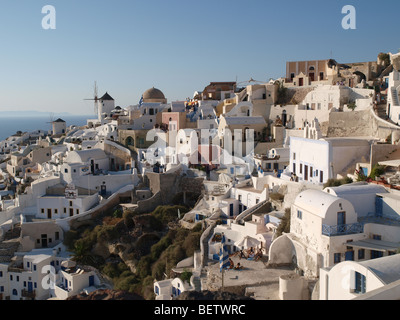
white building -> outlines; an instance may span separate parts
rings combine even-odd
[[[393,71],[393,72],[389,74],[388,83],[387,107],[386,113],[393,122],[399,124],[400,122],[400,104],[399,100],[400,90],[400,70],[398,66],[398,62],[400,55],[396,54],[391,56],[392,64],[396,64],[396,66]]]
[[[54,135],[65,134],[66,132],[66,122],[63,120],[59,118],[58,119],[52,122],[52,134]]]
[[[358,262],[354,261],[346,261],[338,264],[330,268],[321,268],[320,275],[319,296],[320,300],[352,300],[357,298],[361,298],[364,294],[372,292],[375,290],[386,287],[400,279],[400,254],[384,257],[377,259]]]
[[[93,174],[100,171],[105,170],[109,170],[109,159],[105,152],[101,149],[96,148],[88,150],[76,151],[69,152],[61,168],[61,176],[63,180],[67,183],[73,182],[77,178],[89,174]]]
[[[284,235],[275,240],[271,247],[270,254],[270,261],[276,263],[293,263],[308,276],[318,276],[319,269],[330,267],[343,261],[361,261],[394,254],[400,246],[400,227],[399,218],[385,216],[380,212],[379,205],[371,207],[358,205],[359,215],[349,200],[334,196],[331,188],[327,188],[326,192],[318,190],[307,190],[300,193],[295,200],[291,208],[291,220],[290,233]],[[365,199],[368,195],[372,200],[366,202],[370,204],[381,195],[391,195],[391,193],[373,194],[372,190],[362,185],[355,185],[344,188],[340,192],[350,191],[348,196],[355,195],[355,201]]]
[[[177,297],[181,294],[186,291],[194,291],[193,287],[187,282],[179,278],[175,278],[173,279],[169,279],[158,281],[154,283],[154,292],[156,296],[156,300],[171,300]]]
[[[0,264],[0,300],[46,300],[52,298],[62,300],[86,290],[93,290],[102,284],[94,271],[80,268],[64,254],[63,245],[50,249],[35,249],[26,254],[22,253],[16,255],[10,263],[4,264]]]
[[[324,184],[330,179],[336,179],[338,175],[347,176],[348,171],[354,172],[357,162],[361,162],[362,159],[368,159],[370,154],[371,141],[366,139],[336,138],[314,139],[294,137],[290,137],[290,163],[288,169],[289,172],[294,174],[298,177],[300,181],[310,182],[314,184]]]
[[[103,120],[111,115],[112,112],[115,108],[115,102],[113,98],[106,92],[97,102],[98,121],[102,122],[103,125]]]
[[[61,219],[69,217],[76,216],[89,210],[99,203],[99,196],[98,192],[93,192],[93,194],[80,195],[74,186],[70,187],[65,188],[65,194],[47,194],[42,196],[37,199],[37,209],[36,218],[41,219]]]

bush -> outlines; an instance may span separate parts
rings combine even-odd
[[[277,201],[283,201],[284,199],[284,195],[280,193],[275,192],[277,193],[271,193],[270,195],[270,199]]]
[[[116,290],[120,290],[128,292],[133,293],[135,292],[135,288],[136,286],[139,282],[135,275],[128,271],[123,273],[122,273],[120,277],[117,279],[114,287]]]
[[[349,103],[347,106],[347,108],[353,111],[354,111],[357,106],[355,102],[351,102],[353,103]]]
[[[180,278],[182,281],[190,283],[190,279],[192,275],[192,272],[187,271],[185,270],[180,276]]]
[[[342,179],[328,179],[326,183],[325,183],[323,187],[325,188],[330,187],[336,187],[341,185],[353,183],[353,180],[351,178],[347,177],[346,177]]]
[[[97,238],[97,242],[102,242],[111,241],[117,239],[119,236],[119,234],[115,227],[116,226],[108,225],[105,225],[101,226],[96,226],[93,232],[95,233]]]
[[[182,246],[185,251],[187,257],[193,256],[195,251],[200,249],[200,244],[201,232],[197,232],[193,233],[193,232],[189,234],[183,242]]]
[[[79,235],[77,231],[72,229],[68,231],[64,234],[64,240],[63,242],[66,247],[71,250],[72,249],[73,249],[75,241],[78,239],[79,239]]]
[[[167,236],[165,236],[157,243],[152,246],[151,251],[151,258],[154,262],[155,261],[161,256],[162,252],[168,248],[172,243],[172,240]]]
[[[375,180],[375,178],[380,176],[384,174],[385,172],[385,167],[377,164],[372,168],[371,173],[369,177],[370,178],[374,180]]]
[[[155,234],[143,234],[139,239],[136,245],[136,248],[143,256],[149,254],[151,251],[152,246],[160,241],[160,238]]]
[[[151,275],[151,264],[152,264],[154,260],[148,255],[149,256],[142,257],[138,263],[136,267],[137,270],[136,275],[143,279]]]
[[[179,208],[181,214],[188,212],[188,208],[184,206],[178,205],[176,205],[172,206],[158,206],[151,214],[165,225],[172,221],[174,221],[178,220],[178,210]]]

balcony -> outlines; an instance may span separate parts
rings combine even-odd
[[[34,299],[35,299],[36,295],[36,291],[35,290],[31,291],[24,289],[23,289],[21,293],[21,296],[25,298]]]
[[[364,225],[361,223],[356,223],[352,224],[348,224],[332,226],[322,224],[322,234],[330,237],[331,236],[337,236],[354,234],[363,233],[364,231]]]

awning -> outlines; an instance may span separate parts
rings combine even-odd
[[[386,252],[389,251],[397,251],[400,246],[400,243],[396,243],[378,240],[370,239],[365,239],[367,240],[363,240],[351,242],[346,243],[346,246],[359,248],[378,251]]]
[[[382,161],[378,162],[379,165],[384,166],[389,166],[396,167],[400,166],[400,160],[390,160],[388,161]]]

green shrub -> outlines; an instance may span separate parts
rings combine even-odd
[[[178,220],[178,208],[181,214],[181,215],[187,212],[188,212],[188,208],[184,206],[179,205],[176,205],[172,206],[158,206],[151,214],[155,217],[165,225],[172,221],[174,221]]]
[[[353,180],[349,177],[344,177],[346,178],[338,179],[334,179],[332,178],[327,180],[323,187],[325,188],[330,187],[336,187],[341,185],[353,183]]]
[[[72,229],[68,231],[64,234],[64,240],[63,242],[66,247],[71,250],[72,249],[73,249],[75,241],[79,238],[79,235],[77,231]]]
[[[136,267],[137,270],[136,275],[142,279],[143,279],[151,275],[151,264],[152,264],[154,260],[148,255],[149,256],[142,257],[138,263]]]
[[[384,174],[385,172],[385,167],[377,164],[372,168],[371,173],[369,177],[374,180],[375,180],[375,178]]]
[[[186,270],[180,275],[180,278],[182,281],[190,283],[190,279],[192,275],[192,272],[190,272]]]
[[[182,246],[185,251],[187,257],[193,256],[195,251],[200,249],[200,244],[201,232],[192,232],[187,236],[183,242]]]
[[[270,199],[277,201],[283,201],[284,199],[284,195],[280,193],[276,192],[277,193],[271,193],[270,195]]]
[[[155,261],[161,256],[162,252],[168,248],[172,243],[172,241],[168,236],[164,236],[159,242],[155,244],[151,247],[151,258],[154,262]]]

